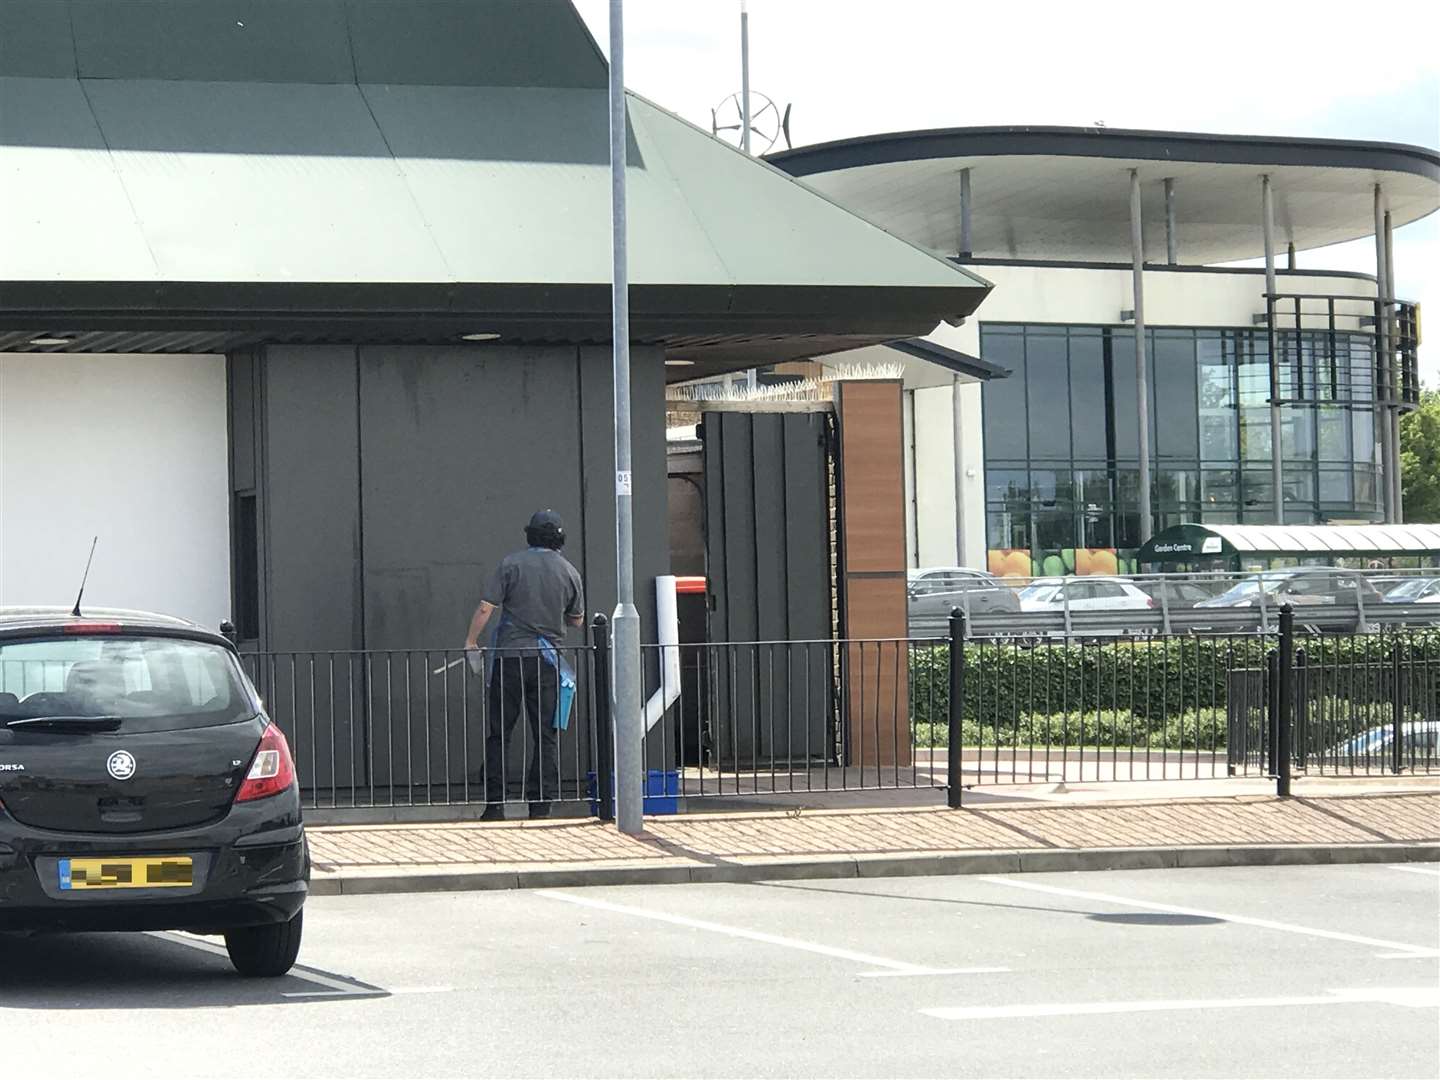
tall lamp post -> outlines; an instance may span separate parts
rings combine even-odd
[[[627,241],[626,162],[627,129],[623,63],[623,0],[611,0],[609,84],[610,156],[612,199],[612,311],[616,529],[617,551],[617,603],[612,620],[614,676],[612,682],[615,749],[615,813],[618,830],[634,835],[643,829],[640,621],[634,598],[632,471]]]

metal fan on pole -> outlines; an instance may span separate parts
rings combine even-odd
[[[771,98],[757,91],[752,91],[749,96],[748,140],[744,138],[747,128],[741,93],[732,94],[712,109],[712,134],[748,152],[755,146],[763,154],[775,148],[782,139],[787,150],[791,147],[789,126],[792,107],[787,103],[782,110]]]

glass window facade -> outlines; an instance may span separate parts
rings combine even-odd
[[[1121,570],[1140,543],[1138,453],[1134,329],[1129,327],[981,324],[981,355],[1012,370],[1010,378],[988,382],[983,388],[988,546],[994,551],[1029,551],[1036,573],[1080,572],[1076,566],[1094,558],[1098,572]],[[1273,520],[1268,344],[1264,329],[1153,328],[1147,332],[1153,524],[1156,530],[1184,521],[1261,523]],[[1287,523],[1317,523],[1335,519],[1380,520],[1375,424],[1369,405],[1373,385],[1370,341],[1363,335],[1338,334],[1334,343],[1287,334],[1281,377],[1286,394],[1302,400],[1282,409],[1283,479]]]

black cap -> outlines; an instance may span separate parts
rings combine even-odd
[[[532,516],[527,527],[528,530],[538,530],[546,528],[552,528],[563,531],[564,526],[561,517],[552,510],[546,509],[535,512]]]

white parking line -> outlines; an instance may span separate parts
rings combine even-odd
[[[304,991],[282,992],[281,997],[293,998],[355,996],[374,996],[388,992],[351,983],[297,966],[290,970],[287,976],[327,988],[319,991]],[[189,947],[228,959],[228,953],[224,947],[196,936],[179,932],[152,932],[150,936]]]
[[[867,966],[885,969],[879,972],[861,973],[868,976],[909,976],[955,974],[974,974],[1004,972],[1008,968],[986,967],[945,969],[913,964],[826,945],[649,909],[636,907],[555,891],[541,891],[539,895],[572,904],[666,923],[850,961]]]
[[[1171,913],[1218,920],[1307,936],[1348,942],[1387,950],[1408,957],[1423,957],[1440,956],[1440,950],[1426,946],[1421,946],[1258,918],[1217,912],[1096,892],[1066,888],[1038,883],[997,877],[984,877],[979,880],[1009,887],[1072,898],[1103,902],[1122,907],[1142,908]]]
[[[1434,869],[1426,867],[1392,864],[1387,867],[1393,870],[1410,873],[1423,875],[1440,878],[1440,869]]]
[[[1296,996],[1292,997],[1054,1003],[1026,1005],[946,1007],[919,1010],[925,1015],[946,1020],[979,1020],[1205,1010],[1338,1005],[1362,1003],[1375,1003],[1414,1008],[1440,1008],[1440,989],[1432,987],[1332,989],[1324,995]]]

